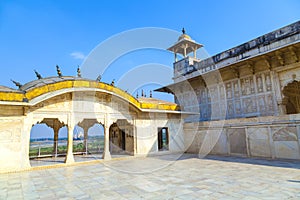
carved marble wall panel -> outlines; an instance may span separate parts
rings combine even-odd
[[[300,159],[299,150],[299,143],[296,141],[274,141],[275,155],[276,158],[281,158],[296,159]]]
[[[240,96],[240,92],[239,81],[237,80],[232,82],[233,84],[233,88],[234,96],[235,98],[239,98]]]
[[[234,102],[235,106],[235,112],[236,116],[240,116],[242,113],[241,101],[240,100],[237,100]]]
[[[209,104],[207,106],[207,116],[209,120],[211,117],[212,107],[211,106],[213,105]]]
[[[256,77],[256,83],[257,89],[257,93],[263,93],[264,91],[263,81],[262,74],[257,74]]]
[[[200,88],[195,88],[194,92],[195,90],[195,94],[197,98],[198,103],[199,105],[201,101],[200,96],[201,98],[201,92]]]
[[[204,131],[199,131],[194,135],[192,136],[194,137],[189,136],[189,133],[185,133],[186,138],[188,136],[191,140],[189,144],[191,144],[185,148],[187,148],[187,153],[199,153],[201,146],[205,137],[207,131],[206,130]]]
[[[244,114],[248,114],[255,113],[257,112],[256,99],[255,97],[250,97],[242,99],[242,102]]]
[[[203,120],[207,120],[208,118],[208,105],[201,105],[200,108],[200,118]]]
[[[256,127],[252,128],[247,128],[247,132],[249,145],[250,153],[251,156],[264,157],[271,157],[271,149],[269,139],[269,131],[268,127]]]
[[[212,104],[211,105],[211,115],[212,119],[218,119],[221,113],[220,112],[220,107],[219,103],[214,103]]]
[[[219,105],[220,109],[220,119],[223,119],[223,116],[226,116],[227,106],[227,105],[226,101],[220,101]]]
[[[251,77],[246,77],[241,79],[241,91],[243,96],[247,96],[253,94],[255,94],[255,88],[253,80],[253,76],[249,76]]]
[[[261,95],[257,97],[258,101],[258,107],[261,114],[262,114],[266,113],[267,109],[267,108],[266,104],[267,106],[266,99],[265,95]]]
[[[272,93],[266,95],[266,99],[269,115],[271,112],[271,114],[275,112],[275,103],[274,98]]]
[[[226,97],[227,99],[231,99],[233,96],[232,86],[231,82],[228,82],[224,85],[226,85]]]
[[[203,104],[207,103],[207,89],[206,88],[202,88],[201,91],[201,99],[200,103]]]
[[[252,111],[252,101],[251,97],[246,98],[242,99],[243,107],[244,112],[245,114],[253,112]]]
[[[209,86],[209,88],[204,88],[202,84],[196,91],[197,98],[199,101],[199,105],[206,105],[208,108],[210,103],[214,104],[219,103],[220,109],[226,109],[227,118],[233,118],[255,116],[261,116],[272,115],[275,113],[276,105],[274,99],[274,94],[270,71],[262,71],[262,72],[237,79],[237,78],[221,83]],[[200,119],[211,120],[207,118],[210,116],[208,109],[203,106],[202,111],[205,113],[201,114]],[[214,113],[213,119],[218,119]],[[224,100],[228,101],[225,104]],[[223,110],[219,113],[224,113]],[[221,115],[219,119],[223,118]]]
[[[272,91],[272,87],[273,89],[272,85],[271,76],[269,72],[267,73],[265,73],[264,76],[265,79],[264,80],[266,88],[266,90],[267,92]]]
[[[234,104],[232,100],[228,100],[230,101],[227,101],[227,115],[230,119],[231,118],[234,116]]]
[[[211,90],[207,90],[207,102],[210,103],[211,103],[212,99],[211,101],[211,95],[212,95],[210,91]]]
[[[220,84],[219,86],[220,100],[225,100],[225,89],[224,84]]]
[[[245,128],[231,128],[227,129],[227,134],[229,139],[230,149],[230,153],[237,154],[241,154],[245,155],[247,154],[246,137]]]
[[[295,126],[288,126],[286,127],[272,127],[272,137],[273,141],[296,141],[298,140],[297,135],[297,127]]]
[[[209,88],[209,91],[211,102],[215,102],[219,101],[218,94],[218,86],[215,85],[215,86]]]
[[[219,137],[216,143],[211,152],[212,154],[227,155],[229,151],[227,143],[228,141],[227,142],[227,137],[225,129],[223,129],[223,130],[219,136]]]

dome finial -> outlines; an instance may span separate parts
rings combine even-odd
[[[62,74],[58,65],[56,65],[56,67],[57,73],[59,77],[62,77]]]
[[[42,77],[35,69],[34,71],[35,73],[37,78],[40,79],[42,79]]]
[[[99,75],[96,80],[98,82],[100,82],[102,77],[103,76]]]
[[[20,90],[22,86],[22,84],[18,82],[11,79],[12,83],[13,82]]]
[[[182,28],[182,33],[185,34],[185,30],[186,29]]]
[[[115,79],[113,79],[111,83],[111,86],[114,86],[115,84]]]
[[[80,79],[81,77],[81,71],[79,66],[78,64],[77,73],[77,75]]]

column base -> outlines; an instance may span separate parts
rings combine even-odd
[[[104,152],[103,155],[103,160],[111,160],[111,156],[110,152]]]
[[[73,154],[67,154],[64,162],[67,164],[70,164],[75,162]]]
[[[29,157],[27,157],[29,158],[24,161],[23,162],[21,168],[24,169],[22,168],[26,169],[31,168],[31,166],[30,162]]]

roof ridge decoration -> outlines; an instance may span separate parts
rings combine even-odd
[[[74,91],[78,90],[79,91],[90,90],[109,93],[122,99],[127,101],[133,105],[137,108],[141,110],[145,109],[148,110],[155,110],[176,111],[180,111],[180,106],[174,103],[168,102],[163,103],[159,103],[152,101],[147,101],[142,102],[135,98],[130,94],[123,90],[107,83],[99,82],[94,80],[82,79],[76,79],[76,77],[71,77],[68,79],[59,79],[56,77],[52,77],[50,78],[45,78],[41,80],[34,80],[38,82],[33,86],[23,90],[25,92],[15,91],[0,91],[0,100],[1,104],[6,104],[10,102],[17,103],[25,103],[30,106],[45,100],[44,97],[51,98],[49,93],[57,91],[66,92]],[[46,79],[48,79],[55,80],[54,83]],[[40,84],[42,80],[42,84]],[[36,99],[40,99],[39,101]]]

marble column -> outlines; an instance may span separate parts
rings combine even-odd
[[[57,157],[58,149],[58,137],[59,127],[55,126],[54,125],[53,131],[54,129],[54,137],[53,152],[54,156]]]
[[[70,164],[70,163],[74,163],[73,148],[73,129],[74,129],[72,125],[68,125],[68,134],[67,149],[67,154],[65,159],[65,163]]]
[[[105,160],[109,160],[111,159],[111,155],[109,149],[109,126],[110,125],[106,124],[104,126],[104,146],[103,159]]]
[[[84,132],[84,146],[83,144],[84,148],[83,151],[84,149],[86,156],[88,153],[88,127],[85,127],[83,128]]]
[[[136,155],[138,153],[137,150],[137,141],[138,137],[137,136],[137,131],[136,120],[137,119],[133,118],[133,125],[132,129],[133,133],[132,131],[133,141],[133,155]]]

